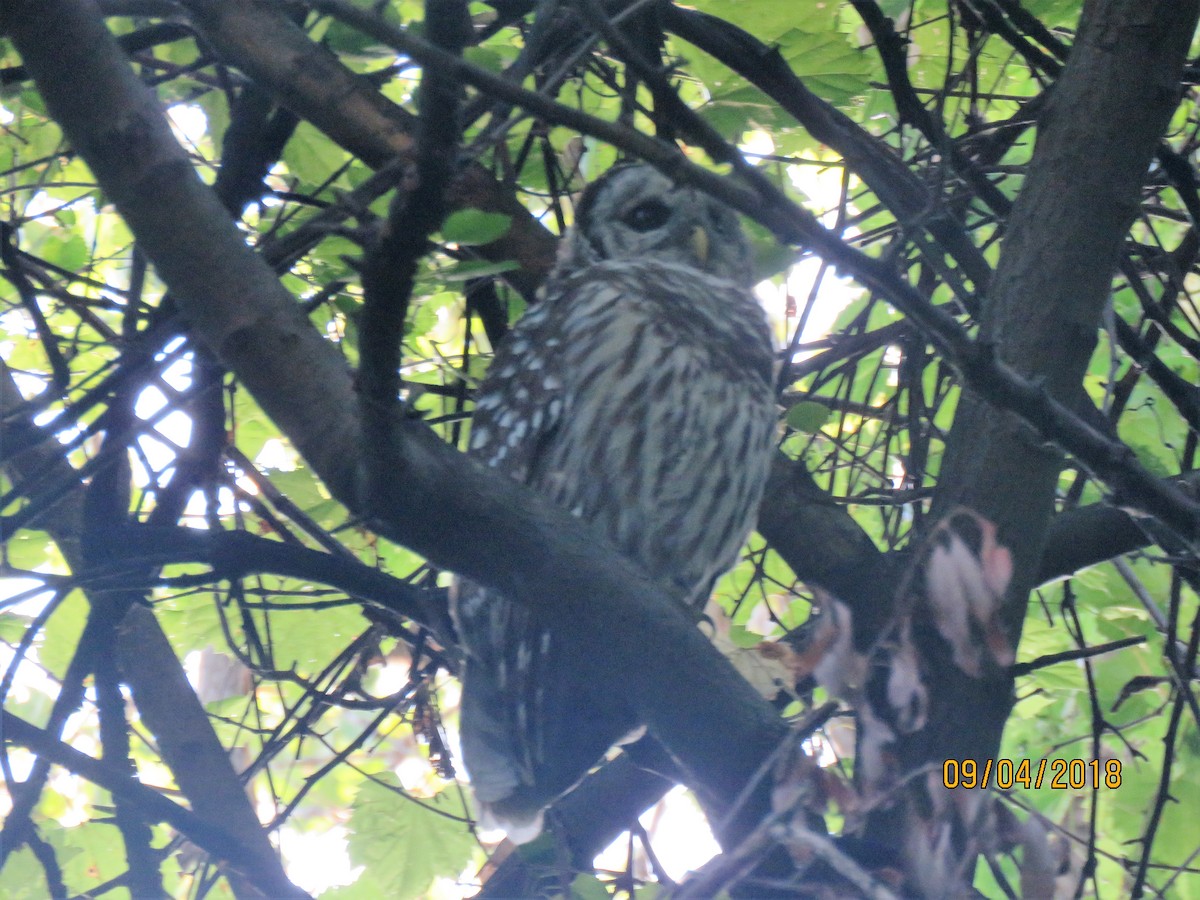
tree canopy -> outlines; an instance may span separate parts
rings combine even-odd
[[[1197,0],[693,0],[378,0],[6,0],[0,11],[0,492],[1,737],[0,882],[6,896],[721,896],[1200,896],[1200,709],[1195,690],[1200,639],[1200,231]],[[658,586],[567,512],[464,456],[474,389],[508,327],[537,297],[581,187],[621,159],[639,159],[737,209],[752,238],[779,353],[780,444],[756,532],[738,566],[719,582],[701,628]],[[502,592],[592,647],[579,677],[629,697],[647,730],[552,807],[549,834],[519,851],[477,832],[456,746],[461,652],[447,609],[452,572]],[[686,878],[662,861],[690,838],[643,815],[679,783],[690,789],[721,850]],[[596,857],[625,833],[627,852]]]

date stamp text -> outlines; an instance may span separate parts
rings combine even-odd
[[[1122,779],[1120,759],[1092,760],[1059,758],[1035,760],[1025,759],[947,759],[942,766],[943,786],[947,789],[994,789],[1007,790],[1016,787],[1040,789],[1044,786],[1054,790],[1115,789],[1121,786]]]

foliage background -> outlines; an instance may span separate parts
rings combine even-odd
[[[357,880],[328,896],[456,896],[485,860],[454,765],[457,655],[444,613],[448,574],[367,524],[236,376],[185,327],[180,307],[117,208],[60,128],[15,48],[6,41],[0,64],[0,171],[4,172],[0,299],[3,431],[4,676],[6,808],[0,879],[8,896],[134,892],[155,876],[173,897],[248,891],[196,834],[109,793],[105,779],[36,768],[34,759],[61,761],[18,718],[198,811],[196,786],[182,783],[208,751],[171,751],[209,723],[298,884],[308,836],[344,833]],[[403,328],[402,397],[447,444],[465,446],[473,388],[505,328],[533,299],[579,188],[622,155],[652,156],[678,137],[697,166],[728,173],[721,146],[741,147],[741,160],[819,218],[844,247],[863,251],[973,332],[1033,153],[1035,124],[1077,28],[1081,5],[1067,2],[705,2],[657,5],[661,47],[634,13],[628,35],[660,58],[689,118],[587,23],[597,4],[472,3],[465,61],[561,105],[558,120],[467,77],[452,210],[418,260]],[[1200,895],[1197,871],[1196,536],[1121,510],[1146,507],[1137,492],[1071,457],[1058,477],[1046,551],[1030,570],[1013,705],[994,757],[1120,760],[1120,789],[1005,791],[1002,806],[1046,832],[1042,844],[992,825],[973,882],[986,895],[1029,893],[1034,846],[1047,848],[1060,893]],[[103,3],[99,4],[140,80],[152,88],[190,162],[315,329],[355,368],[364,356],[361,259],[389,215],[389,195],[422,127],[417,95],[427,66],[355,19],[348,4]],[[750,226],[768,287],[763,290],[788,367],[780,382],[790,471],[745,558],[716,591],[734,647],[791,639],[825,597],[885,599],[950,501],[938,497],[947,443],[960,409],[962,362],[885,291],[808,246],[781,247],[769,204]],[[1195,66],[1188,64],[1160,152],[1146,176],[1079,395],[1063,400],[1106,435],[1119,437],[1146,471],[1193,484],[1200,408],[1200,314],[1196,306]],[[573,889],[590,897],[667,879],[643,848],[672,837],[634,832],[626,872],[581,873]],[[398,1],[356,7],[407,36],[428,36],[437,5]],[[158,721],[148,692],[177,672],[182,659],[208,717],[191,721],[164,687]],[[817,737],[831,772],[850,783],[854,748],[835,734],[843,713]],[[794,721],[827,699],[824,689],[789,683],[776,703]],[[822,809],[834,831],[862,814],[845,793]],[[290,361],[299,379],[322,380],[303,355]],[[970,732],[976,710],[963,704],[950,719]],[[839,307],[828,335],[804,328]],[[163,241],[196,239],[165,220]],[[737,880],[717,862],[709,873],[724,887]],[[167,656],[146,632],[157,627],[170,642]],[[713,52],[743,34],[723,64]],[[438,508],[409,510],[438,522]]]

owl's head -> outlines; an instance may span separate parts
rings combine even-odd
[[[627,259],[659,259],[697,268],[747,287],[754,283],[753,254],[735,213],[708,195],[691,188],[674,184],[669,178],[645,164],[629,164],[616,167],[587,187],[575,208],[576,224],[564,240],[557,269],[563,274],[600,261]]]

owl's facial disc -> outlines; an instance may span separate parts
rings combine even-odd
[[[577,229],[590,247],[593,259],[659,259],[703,270],[747,286],[754,281],[750,249],[734,213],[705,194],[687,187],[679,186],[649,166],[635,165],[618,169],[591,185],[577,211]]]

